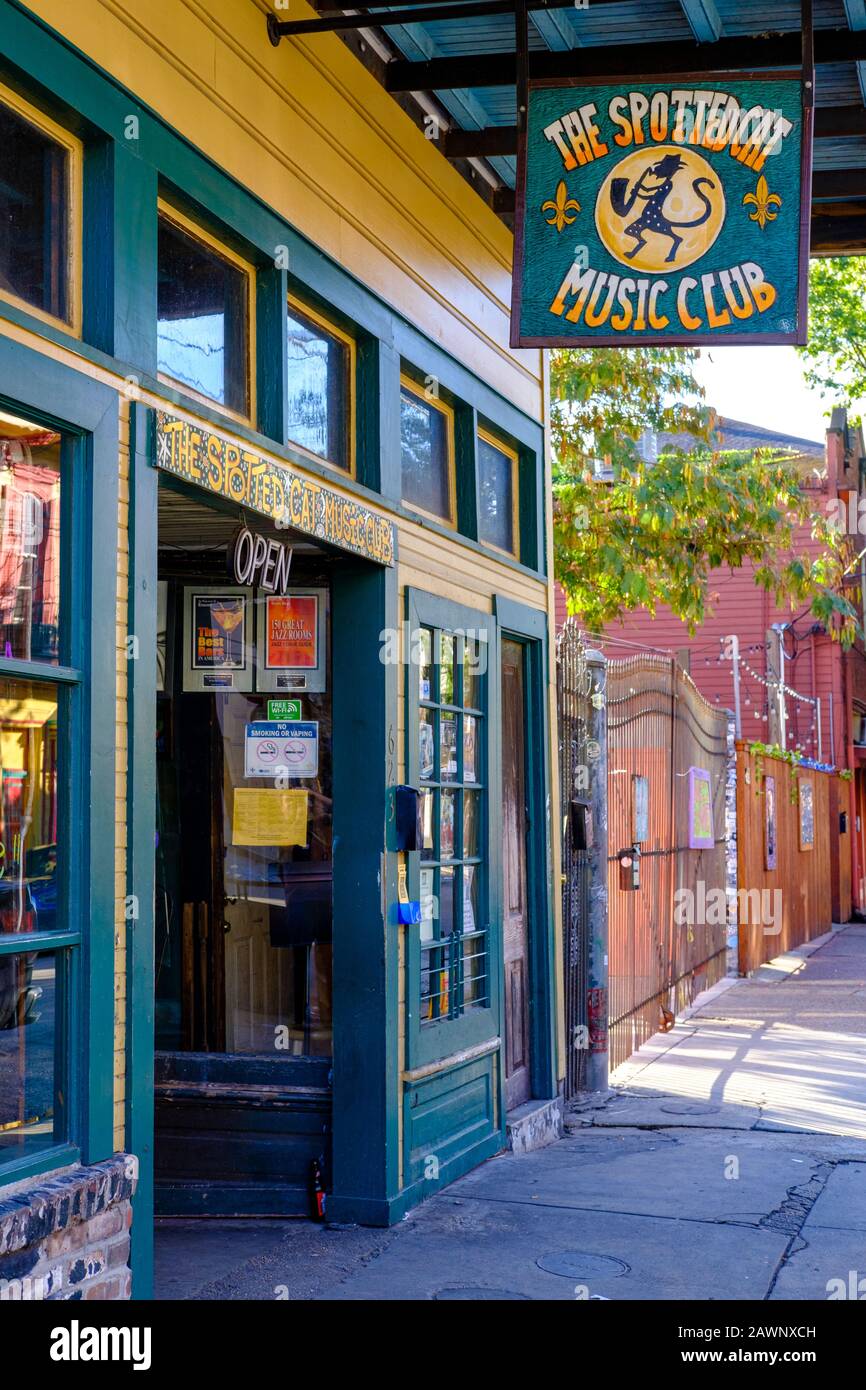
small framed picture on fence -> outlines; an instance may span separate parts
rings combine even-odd
[[[814,817],[813,785],[810,779],[800,779],[799,785],[800,850],[812,850],[814,846],[814,838],[815,834]]]
[[[712,781],[710,773],[703,769],[691,767],[688,772],[689,800],[689,848],[696,849],[713,848],[715,843],[713,820],[712,793]]]
[[[764,778],[765,810],[765,866],[767,870],[775,870],[777,866],[777,819],[776,786],[775,777],[767,774]]]
[[[643,843],[649,840],[649,779],[642,775],[633,775],[632,781],[633,803],[633,842],[638,843]]]

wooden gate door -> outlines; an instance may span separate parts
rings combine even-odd
[[[530,990],[529,967],[526,846],[527,824],[525,785],[525,694],[524,649],[520,643],[504,640],[502,646],[502,765],[503,787],[503,920],[506,1061],[505,1066],[506,1108],[510,1111],[530,1099],[531,1092],[529,1006]]]

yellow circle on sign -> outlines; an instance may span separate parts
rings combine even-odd
[[[703,157],[687,147],[658,146],[632,151],[612,169],[601,186],[596,203],[595,218],[598,234],[609,253],[624,265],[650,273],[679,271],[695,262],[712,247],[721,230],[725,215],[725,199],[720,177]]]

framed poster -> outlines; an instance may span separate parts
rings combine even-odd
[[[326,690],[326,623],[328,592],[325,588],[305,588],[259,598],[257,602],[257,636],[256,689],[260,691],[287,693],[293,691],[320,692]]]
[[[777,866],[777,817],[776,786],[775,777],[767,774],[764,778],[765,810],[765,866],[767,870],[775,870]]]
[[[689,848],[696,849],[713,848],[715,844],[712,801],[712,785],[710,772],[693,767],[688,770],[689,801],[688,805],[689,827]]]
[[[252,690],[253,667],[251,621],[252,590],[247,587],[226,585],[215,586],[195,585],[184,589],[184,657],[183,692],[228,691],[248,692]]]
[[[802,70],[755,76],[739,73],[649,78],[532,80],[525,90],[527,113],[519,144],[511,336],[512,347],[688,345],[747,343],[805,343],[812,135],[812,82],[806,88]]]
[[[814,820],[813,782],[809,779],[800,779],[799,784],[799,818],[800,824],[799,837],[801,850],[812,850],[814,846],[815,831]]]
[[[475,783],[478,779],[477,757],[479,730],[478,721],[475,716],[463,714],[463,780],[468,783]]]
[[[424,718],[419,725],[419,776],[423,779],[431,779],[434,773],[435,761],[434,731],[433,724]],[[421,712],[426,715],[427,711]]]

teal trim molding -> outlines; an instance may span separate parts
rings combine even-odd
[[[456,466],[457,518],[458,529],[461,535],[477,543],[478,539],[479,492],[478,465],[478,414],[472,407],[458,402],[455,409],[455,444]]]
[[[133,1202],[131,1245],[132,1297],[138,1300],[152,1297],[153,1232],[154,1054],[154,829],[156,822],[156,702],[157,594],[157,519],[158,473],[149,465],[150,410],[133,403],[130,424],[130,556],[128,626],[138,658],[128,662],[128,671],[127,892],[132,911],[127,921],[126,1042],[127,1073],[125,1103],[126,1149],[138,1159],[139,1179]]]
[[[396,750],[398,666],[381,660],[382,630],[397,626],[397,570],[349,559],[335,566],[332,579],[333,935],[333,1175],[327,1212],[337,1220],[367,1220],[372,1212],[386,1213],[398,1190],[398,929],[392,905],[397,901],[396,854],[385,848],[397,774]]]

